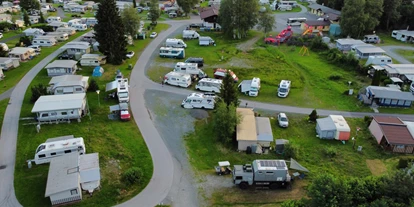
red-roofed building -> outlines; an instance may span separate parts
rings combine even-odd
[[[369,129],[372,135],[376,140],[378,144],[379,144],[386,150],[398,153],[412,154],[414,151],[414,139],[411,131],[407,124],[400,119],[396,117],[374,116],[372,121],[369,127]]]

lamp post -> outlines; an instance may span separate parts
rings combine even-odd
[[[100,108],[100,99],[99,98],[100,90],[96,90],[96,92],[98,95],[98,105]]]

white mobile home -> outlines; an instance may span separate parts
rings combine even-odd
[[[32,45],[44,46],[48,47],[53,46],[57,44],[57,41],[55,37],[47,36],[39,36],[35,38],[32,41]]]
[[[79,123],[82,117],[88,114],[88,108],[85,93],[78,93],[76,94],[54,95],[50,95],[42,96],[37,100],[31,112],[36,114],[36,120],[40,122],[58,123],[59,122],[71,122],[69,121],[76,118]]]
[[[165,42],[166,47],[182,48],[186,48],[187,46],[187,45],[183,40],[174,38],[169,38],[167,39],[166,40],[166,44]]]
[[[103,64],[106,64],[106,56],[102,56],[98,54],[85,54],[81,56],[80,62],[81,66],[99,66]]]
[[[77,62],[73,60],[56,60],[46,66],[45,68],[47,71],[49,77],[55,76],[66,75],[74,75],[77,69]]]
[[[73,24],[82,24],[82,20],[80,19],[73,19],[68,21],[68,26],[71,26]]]
[[[168,84],[182,87],[186,88],[190,86],[192,82],[191,81],[191,77],[189,74],[185,74],[176,72],[170,72],[164,76],[164,83]]]
[[[48,26],[50,26],[54,28],[55,29],[59,28],[60,27],[68,27],[68,23],[65,22],[55,21],[48,24]]]
[[[87,90],[89,86],[89,78],[88,76],[76,75],[60,75],[62,76],[57,76],[53,77],[49,83],[49,86],[48,91],[54,95],[70,94],[79,93],[86,93]]]
[[[258,96],[259,91],[261,86],[260,82],[260,78],[257,78],[255,77],[251,80],[243,80],[238,86],[239,90],[247,95],[252,96]]]
[[[39,145],[36,150],[34,160],[35,164],[39,164],[50,163],[51,159],[65,154],[72,153],[85,154],[86,150],[83,138],[81,137],[76,138],[72,135],[67,135],[69,136],[64,136],[47,139],[46,142]]]
[[[355,53],[355,57],[361,59],[366,59],[370,56],[381,56],[385,55],[385,51],[382,49],[378,47],[368,44],[364,45],[355,45],[351,47],[351,51],[354,51]]]
[[[69,35],[70,36],[76,33],[76,29],[71,27],[60,27],[56,29],[55,32],[65,33]]]
[[[89,33],[91,32],[87,33],[81,36],[81,41],[90,42],[96,42],[94,33]]]
[[[36,56],[35,50],[33,48],[21,47],[15,47],[14,49],[13,47],[9,53],[9,57],[13,58],[17,58],[21,60],[19,61],[26,61],[31,59],[35,56]]]
[[[214,45],[215,43],[215,42],[211,37],[207,36],[201,36],[203,37],[199,37],[199,45],[202,46]]]
[[[91,47],[89,43],[87,42],[83,42],[79,41],[79,42],[72,41],[72,42],[67,43],[64,47],[69,55],[74,55],[77,53],[79,53],[81,55],[90,53],[91,49]]]
[[[206,78],[204,78],[200,80],[195,87],[196,90],[206,91],[207,92],[211,92],[220,93],[220,91],[222,84],[222,80],[218,79]]]
[[[23,31],[23,32],[25,36],[30,36],[34,37],[42,35],[46,34],[45,33],[42,29],[33,28],[29,28]]]
[[[16,58],[0,57],[0,69],[4,70],[6,71],[10,69],[17,68],[20,64],[19,60],[20,59]]]
[[[174,68],[175,73],[176,72],[188,74],[192,76],[192,79],[200,78],[204,78],[207,77],[207,74],[202,70],[198,68],[198,64],[196,63],[190,63],[178,62]]]
[[[47,23],[56,22],[61,22],[62,21],[61,17],[57,16],[49,16],[46,20]]]
[[[403,42],[414,42],[414,31],[402,30],[395,30],[393,31],[392,32],[392,37],[394,37],[394,38]]]
[[[88,28],[86,24],[73,24],[69,27],[75,28],[73,29],[76,29],[76,31],[86,31]]]
[[[182,48],[177,48],[165,47],[161,47],[159,53],[160,57],[164,57],[173,58],[181,59],[185,58],[185,50]]]
[[[68,40],[69,36],[69,35],[65,33],[53,32],[49,32],[48,31],[47,36],[51,36],[55,38],[56,40],[60,41],[64,41]]]
[[[365,66],[372,64],[373,65],[377,65],[392,64],[392,58],[388,56],[383,55],[381,56],[369,56],[367,62],[366,61]]]
[[[40,16],[29,16],[29,20],[31,24],[35,24],[39,23]]]
[[[211,94],[196,93],[192,93],[186,97],[182,102],[181,106],[184,108],[188,108],[190,109],[194,108],[209,109],[214,109],[215,105],[215,95]]]
[[[80,5],[76,5],[72,6],[70,10],[72,11],[70,12],[79,13],[86,12],[87,9],[86,6]]]
[[[91,18],[87,18],[84,24],[86,24],[88,26],[92,26],[93,28],[93,26],[98,24],[98,20],[96,18],[90,17]]]
[[[366,44],[361,40],[356,40],[351,38],[347,38],[345,39],[340,39],[336,40],[336,47],[341,51],[350,51],[352,46],[355,45],[359,45]]]

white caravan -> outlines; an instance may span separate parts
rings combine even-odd
[[[86,150],[83,138],[82,137],[76,138],[72,135],[68,135],[70,136],[65,136],[47,139],[45,143],[40,144],[36,150],[35,154],[34,161],[37,164],[49,163],[52,158],[70,153],[78,153],[81,155],[86,153]]]
[[[63,28],[65,27],[60,27],[58,28],[57,28],[55,32],[64,33],[68,34],[70,36],[76,33],[76,29],[71,27]]]
[[[55,37],[49,36],[39,36],[35,38],[32,41],[32,45],[44,46],[49,47],[47,46],[52,46],[56,45],[57,41]]]
[[[287,80],[282,80],[279,85],[278,92],[278,97],[287,97],[289,93],[291,85],[291,81]]]
[[[117,93],[118,99],[120,104],[121,103],[128,103],[129,101],[129,88],[128,79],[124,78],[125,79],[120,79],[118,80]]]
[[[201,46],[205,46],[214,45],[215,43],[215,42],[211,37],[207,36],[202,36],[204,37],[199,37],[199,45]]]
[[[188,74],[192,76],[192,79],[203,78],[207,77],[207,75],[205,72],[198,68],[198,64],[196,63],[190,63],[178,62],[174,68],[174,71],[177,72],[184,73]]]
[[[56,22],[61,22],[62,21],[61,17],[55,16],[50,16],[46,19],[47,23]]]
[[[176,72],[170,72],[164,76],[164,83],[171,85],[178,86],[186,88],[190,86],[192,82],[191,80],[191,76],[189,74],[185,74]]]
[[[185,58],[185,49],[183,48],[179,48],[165,47],[161,47],[159,53],[160,57],[164,57],[171,58],[181,59]]]
[[[187,45],[183,40],[174,38],[169,38],[167,39],[166,40],[166,47],[182,48],[186,48],[187,46]]]
[[[47,35],[48,36],[52,36],[59,41],[64,41],[68,40],[69,36],[67,33],[52,32],[48,32]]]
[[[82,24],[82,23],[81,19],[73,19],[68,21],[68,26],[72,26],[74,24]]]
[[[371,64],[373,65],[377,65],[392,64],[392,58],[388,57],[390,56],[380,55],[382,56],[369,56],[367,62],[366,61],[365,66],[367,66]]]
[[[195,87],[196,90],[219,93],[221,88],[222,82],[222,80],[218,79],[206,78],[204,78],[200,80]]]
[[[196,31],[192,30],[183,30],[183,39],[198,39],[200,36]]]
[[[247,95],[252,96],[258,96],[259,91],[261,86],[260,82],[260,78],[257,78],[255,77],[251,80],[243,80],[238,86],[239,90]]]
[[[78,31],[86,31],[88,28],[86,24],[73,24],[69,27],[75,28],[77,32]]]
[[[214,94],[210,94],[204,93],[206,94],[200,93],[192,93],[186,97],[183,101],[181,105],[183,108],[187,108],[191,109],[193,108],[210,109],[214,109],[215,105],[215,96]]]

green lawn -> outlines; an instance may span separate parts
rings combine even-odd
[[[396,54],[397,53],[402,56],[409,61],[413,63],[414,63],[414,50],[396,50]]]
[[[207,7],[208,7],[208,0],[206,0],[200,4],[200,8]]]
[[[0,102],[0,126],[2,126],[4,119],[3,121],[4,117],[4,114],[8,105],[9,101],[9,99],[5,99],[1,101]],[[1,133],[1,129],[0,127],[0,131]]]
[[[15,30],[17,31],[11,31],[5,32],[3,33],[3,37],[4,38],[0,39],[0,42],[5,42],[1,40],[6,39],[14,36],[19,35],[22,33],[20,30]]]
[[[99,152],[100,156],[100,165],[102,178],[101,183],[102,189],[95,192],[93,197],[84,195],[81,202],[74,206],[112,206],[116,204],[127,200],[140,192],[148,183],[152,175],[153,168],[151,158],[144,141],[133,119],[128,122],[112,121],[107,118],[109,111],[109,106],[117,104],[117,100],[105,100],[108,93],[102,92],[100,95],[100,106],[98,106],[98,95],[94,92],[88,92],[87,95],[91,113],[91,121],[88,116],[83,118],[81,123],[73,122],[69,124],[64,124],[42,125],[41,133],[36,133],[35,125],[23,126],[23,120],[19,129],[15,175],[15,185],[16,195],[20,203],[24,206],[50,206],[50,201],[44,195],[47,178],[48,169],[48,165],[33,166],[33,169],[28,169],[25,160],[33,158],[36,147],[48,138],[53,137],[72,134],[76,137],[83,137],[86,145],[86,149],[88,153]],[[116,70],[120,69],[127,78],[131,71],[127,69],[129,64],[135,64],[143,48],[152,40],[150,38],[145,40],[136,40],[134,45],[128,47],[128,51],[133,50],[136,54],[134,57],[117,66],[109,64],[103,65],[105,72],[102,77],[94,78],[103,92],[105,84],[113,80],[115,75]],[[132,166],[138,166],[143,170],[144,174],[141,183],[128,188],[120,181],[120,174]],[[30,112],[33,106],[29,101],[31,94],[29,86],[23,105],[21,117],[34,117]],[[50,80],[45,70],[42,70],[30,85],[40,84],[38,83],[47,84]],[[91,77],[93,67],[83,67],[77,74]],[[162,24],[158,24],[154,31],[160,32],[168,28],[168,25]]]

